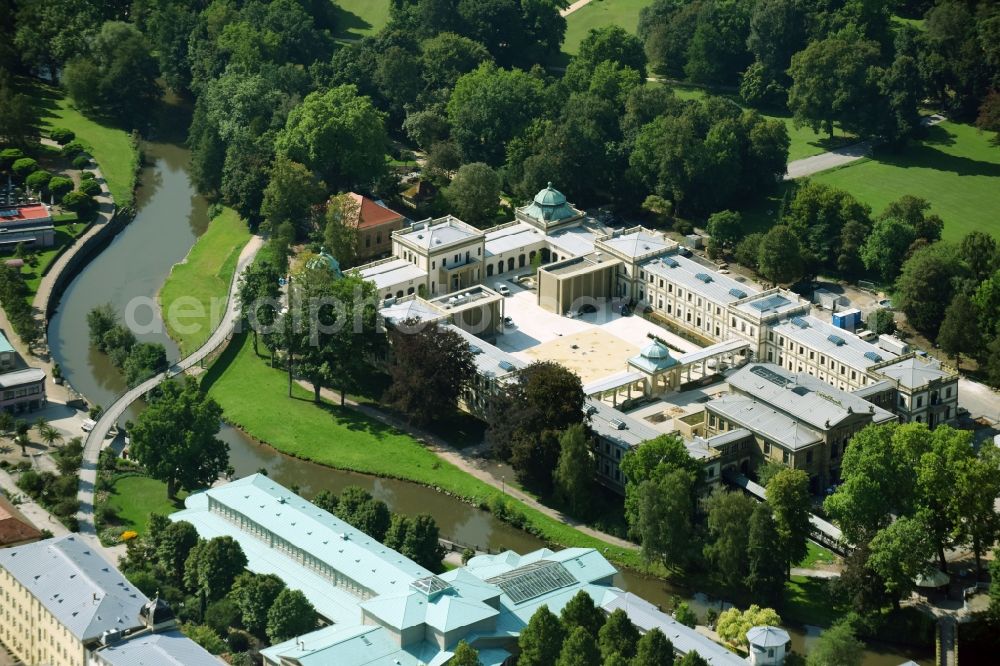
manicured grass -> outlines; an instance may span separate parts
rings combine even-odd
[[[592,0],[589,4],[582,7],[566,17],[567,25],[562,51],[571,55],[577,54],[581,42],[587,35],[591,29],[599,28],[609,25],[618,25],[634,35],[638,27],[639,13],[642,8],[651,4],[651,0]]]
[[[183,508],[183,499],[188,494],[182,491],[178,492],[178,498],[174,501],[167,498],[165,483],[145,476],[124,476],[113,483],[107,504],[116,510],[122,525],[143,534],[147,528],[149,513],[168,515]]]
[[[817,565],[829,565],[835,562],[836,556],[830,551],[810,541],[807,544],[808,551],[806,557],[795,566],[803,568],[813,568]]]
[[[336,0],[334,5],[337,21],[337,30],[334,37],[341,39],[354,40],[374,34],[388,23],[390,4],[390,0]]]
[[[121,207],[132,204],[138,160],[138,155],[127,132],[104,122],[86,117],[74,108],[70,99],[58,88],[34,82],[27,88],[41,114],[43,131],[53,127],[64,127],[73,131],[80,142],[87,146],[90,153],[100,167],[117,206]]]
[[[790,622],[825,627],[829,626],[844,614],[845,610],[834,602],[829,591],[829,581],[825,579],[809,578],[794,576],[785,585],[785,599],[780,610],[781,617]]]
[[[480,504],[502,493],[441,459],[415,439],[353,410],[330,404],[316,405],[311,401],[311,393],[295,385],[292,398],[287,397],[287,375],[281,370],[269,368],[264,357],[255,355],[250,336],[237,337],[204,376],[203,387],[223,407],[225,419],[260,440],[285,453],[331,467],[408,480],[441,489]],[[511,501],[528,521],[529,529],[548,542],[567,547],[573,546],[598,548],[612,560],[635,569],[644,569],[638,552],[609,545],[519,503]]]
[[[195,243],[184,261],[174,266],[161,289],[159,296],[162,313],[170,335],[179,345],[183,354],[192,352],[205,341],[216,327],[224,314],[227,295],[240,253],[250,237],[246,223],[232,209],[224,208],[222,213],[212,220],[203,234]]]
[[[813,176],[814,180],[846,190],[872,207],[877,215],[887,204],[908,193],[925,198],[932,204],[931,212],[938,214],[945,221],[943,239],[956,241],[972,230],[986,231],[1000,240],[1000,225],[996,213],[1000,204],[1000,150],[990,142],[991,135],[964,124],[945,122],[930,129],[926,139],[897,153],[880,152],[872,159],[858,162]]]

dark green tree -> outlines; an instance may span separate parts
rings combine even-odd
[[[130,450],[132,457],[144,467],[151,476],[166,483],[168,497],[174,497],[177,489],[193,490],[211,485],[228,466],[228,445],[215,437],[220,427],[221,409],[215,401],[204,394],[193,379],[189,378],[182,382],[166,382],[160,385],[157,395],[130,428],[131,443]]]
[[[567,631],[571,632],[578,627],[582,627],[590,633],[592,637],[596,638],[605,621],[605,616],[602,610],[596,607],[592,598],[586,591],[580,590],[564,607],[560,615],[561,623]]]
[[[278,155],[271,166],[269,180],[264,192],[261,207],[261,213],[274,230],[284,221],[290,221],[296,228],[300,237],[304,237],[308,229],[309,216],[313,206],[321,202],[325,196],[324,187],[304,165],[293,161],[282,155]]]
[[[944,312],[951,300],[955,291],[955,278],[965,277],[966,268],[959,259],[957,249],[949,243],[943,241],[917,249],[904,264],[896,284],[895,305],[905,313],[910,324],[921,333],[935,338],[944,317]]]
[[[449,666],[482,666],[479,656],[478,650],[470,646],[466,641],[462,640],[455,648],[453,656],[449,662]]]
[[[500,188],[500,179],[497,173],[487,164],[480,162],[462,165],[449,186],[444,191],[445,197],[457,216],[467,222],[480,227],[487,226],[496,218],[496,213],[499,206]]]
[[[268,612],[266,631],[269,640],[273,643],[279,643],[310,632],[316,628],[319,616],[315,609],[301,591],[285,588],[278,594]]]
[[[279,271],[270,261],[260,260],[248,266],[241,277],[238,294],[242,322],[249,326],[253,338],[254,354],[258,354],[258,338],[261,331],[267,333],[276,321],[280,306],[279,298],[280,294]]]
[[[518,639],[518,643],[521,653],[518,659],[519,666],[550,666],[557,662],[566,633],[557,616],[551,613],[546,605],[542,605],[532,616],[527,625],[521,632]]]
[[[637,644],[636,655],[630,662],[630,666],[672,666],[675,660],[673,644],[663,633],[660,629],[655,627],[642,635]]]
[[[788,227],[781,225],[773,226],[762,238],[759,245],[757,261],[759,273],[773,284],[791,283],[802,276],[805,269],[803,264],[802,251],[798,238]]]
[[[752,499],[740,492],[730,492],[719,489],[712,493],[704,502],[709,533],[708,542],[705,546],[705,555],[713,566],[713,570],[720,580],[731,589],[740,589],[749,572],[748,551],[750,520],[755,507]]]
[[[191,523],[184,521],[172,522],[165,526],[157,537],[156,557],[161,567],[166,574],[171,585],[179,587],[183,584],[183,580],[185,563],[190,552],[199,543],[199,537],[197,531]]]
[[[604,625],[600,630],[598,639],[601,656],[606,660],[617,654],[629,659],[635,656],[640,633],[623,609],[614,610],[608,617]]]
[[[707,220],[707,232],[721,247],[732,249],[743,236],[742,223],[742,217],[740,213],[726,210],[712,214]]]
[[[864,644],[857,638],[849,620],[844,619],[837,622],[822,632],[818,640],[810,651],[806,661],[807,666],[860,666],[864,658]]]
[[[1000,268],[1000,252],[996,239],[989,234],[981,231],[971,231],[963,237],[960,247],[960,255],[969,267],[972,279],[977,282],[985,281],[996,269]]]
[[[569,631],[556,662],[556,666],[601,666],[602,662],[596,639],[582,626]]]
[[[772,558],[778,553],[787,570],[806,557],[808,550],[808,541],[811,529],[810,518],[811,499],[809,489],[809,475],[801,470],[783,469],[769,480],[766,491],[767,502],[772,509],[775,527],[780,537],[772,551]]]
[[[969,356],[977,354],[981,350],[982,337],[977,325],[978,312],[974,304],[964,293],[956,293],[944,313],[944,317],[938,332],[937,343],[948,355],[955,359],[957,367],[960,367],[962,354]]]
[[[585,516],[590,508],[591,496],[593,492],[593,482],[596,466],[590,447],[586,430],[582,424],[574,424],[561,434],[559,441],[560,449],[558,464],[553,474],[553,480],[558,497],[577,516]]]
[[[899,607],[900,599],[910,593],[915,587],[915,578],[929,570],[928,563],[934,555],[934,546],[931,540],[931,535],[924,520],[902,516],[877,533],[870,543],[869,564],[874,572],[882,579],[895,608]]]
[[[247,565],[247,559],[239,543],[228,535],[207,540],[201,540],[192,548],[184,565],[184,584],[187,589],[202,596],[203,600],[212,601],[217,600],[228,594],[236,578]]]
[[[272,574],[259,574],[251,572],[242,572],[234,581],[230,595],[240,612],[243,625],[249,632],[260,638],[266,638],[266,633],[269,611],[280,593],[286,589],[285,583],[279,578]]]
[[[389,373],[392,381],[383,398],[384,402],[403,413],[411,423],[424,426],[438,419],[446,419],[457,409],[459,397],[475,378],[475,364],[473,354],[466,339],[454,331],[434,324],[427,325],[414,319],[401,322],[389,330],[389,343],[391,351]]]
[[[748,572],[745,583],[752,597],[770,606],[780,605],[783,593],[784,583],[788,570],[781,560],[775,556],[774,545],[782,541],[770,508],[767,503],[761,503],[754,509],[750,522],[748,542]]]
[[[391,515],[385,503],[372,497],[368,492],[357,486],[348,486],[342,490],[333,513],[346,522],[379,542],[384,541],[391,519]]]

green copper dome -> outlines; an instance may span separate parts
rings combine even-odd
[[[306,265],[306,269],[326,268],[340,278],[341,272],[339,262],[331,255],[325,251],[325,248],[321,248],[320,253],[310,259]]]
[[[649,374],[655,374],[678,365],[678,361],[672,357],[668,348],[659,341],[653,340],[646,347],[641,350],[640,354],[629,359],[629,364],[640,369]]]
[[[567,202],[566,196],[554,188],[550,181],[546,188],[538,192],[531,203],[524,209],[524,213],[533,218],[545,221],[556,221],[575,217],[577,213]]]
[[[670,359],[671,356],[668,348],[662,344],[656,341],[653,341],[641,351],[641,355],[647,359],[658,360]]]
[[[546,188],[538,192],[534,198],[534,202],[541,206],[557,207],[567,203],[566,197],[560,192],[552,187],[552,183],[550,181]]]

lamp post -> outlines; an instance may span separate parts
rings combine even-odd
[[[502,494],[506,495],[505,490],[505,476],[503,475],[501,476],[502,486]]]

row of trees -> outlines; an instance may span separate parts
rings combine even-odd
[[[273,575],[257,574],[245,570],[247,559],[239,543],[228,536],[202,539],[192,524],[183,521],[171,522],[164,516],[151,514],[147,532],[127,542],[127,553],[121,564],[122,570],[132,583],[150,597],[159,596],[170,603],[190,636],[215,653],[223,651],[240,652],[267,642],[276,643],[307,633],[316,627],[319,618],[314,608],[301,591],[288,589],[281,579]]]
[[[128,386],[134,386],[167,367],[166,349],[161,343],[138,342],[131,330],[121,322],[116,311],[109,302],[91,309],[87,316],[91,345],[98,351],[107,355],[114,366],[122,372]]]
[[[943,424],[932,430],[922,423],[868,426],[854,436],[845,451],[841,470],[843,483],[825,502],[826,510],[842,529],[845,540],[856,546],[839,584],[858,611],[868,612],[891,602],[896,606],[915,587],[914,579],[928,571],[934,559],[942,571],[947,571],[946,550],[970,547],[976,558],[977,571],[981,571],[981,558],[999,538],[1000,524],[993,504],[1000,495],[1000,454],[995,447],[984,446],[977,454],[969,431],[959,431]]]
[[[336,516],[374,539],[395,550],[427,569],[436,572],[442,571],[444,551],[439,541],[439,529],[433,517],[428,514],[422,514],[412,517],[397,513],[391,513],[385,503],[372,497],[368,492],[357,486],[347,486],[338,496],[327,490],[322,491],[313,499],[313,503]]]
[[[34,309],[28,302],[29,292],[19,268],[4,265],[0,270],[0,304],[3,308],[14,330],[29,350],[36,344],[41,337],[42,333],[34,314]]]
[[[985,124],[996,118],[996,90],[1000,81],[1000,63],[994,34],[998,11],[994,4],[951,0],[914,6],[910,3],[866,3],[834,1],[766,0],[735,2],[657,0],[641,10],[638,31],[654,71],[703,84],[738,86],[741,99],[751,106],[789,107],[797,122],[832,134],[834,123],[857,135],[896,142],[918,129],[917,101],[929,98],[941,103],[953,115],[972,119],[978,111]],[[892,18],[895,10],[925,21],[922,31]]]
[[[641,543],[643,558],[676,571],[693,571],[703,567],[729,590],[775,605],[780,603],[790,567],[806,556],[809,531],[809,479],[803,471],[782,469],[767,480],[767,502],[760,504],[741,493],[717,489],[706,497],[704,472],[700,462],[690,457],[681,439],[665,434],[626,454],[620,465],[626,479],[625,513],[631,535]]]

